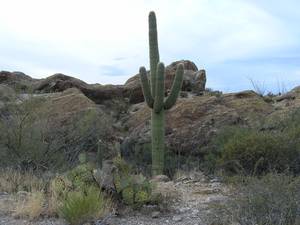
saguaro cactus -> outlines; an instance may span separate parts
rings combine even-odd
[[[165,111],[171,108],[175,104],[182,86],[183,76],[184,69],[183,64],[179,64],[177,68],[175,77],[169,96],[165,99],[165,86],[164,82],[165,74],[165,67],[163,63],[159,62],[159,54],[157,36],[157,32],[156,17],[154,12],[150,12],[149,17],[149,44],[150,66],[150,85],[149,83],[145,67],[140,67],[140,75],[143,92],[145,100],[148,106],[152,109],[151,118],[152,151],[152,175],[156,175],[163,174],[164,164],[164,146],[165,124]]]

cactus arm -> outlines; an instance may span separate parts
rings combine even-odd
[[[147,73],[145,67],[141,67],[140,70],[140,78],[142,86],[142,89],[145,100],[147,104],[150,108],[153,108],[153,101],[154,103],[153,97],[152,97],[150,88],[149,83],[147,76]]]
[[[171,92],[170,94],[165,101],[164,106],[164,107],[166,110],[169,109],[175,104],[181,89],[182,84],[183,80],[184,67],[183,64],[179,64],[177,67],[175,78],[173,82],[172,89],[171,87]]]
[[[163,109],[164,105],[164,78],[165,68],[163,63],[158,63],[157,67],[156,80],[156,90],[154,102],[154,106],[153,108],[156,114],[157,113],[158,113]]]
[[[149,23],[149,45],[150,65],[150,75],[151,91],[153,98],[155,98],[156,88],[156,79],[157,73],[156,75],[157,67],[157,66],[159,62],[159,53],[157,35],[157,30],[156,17],[154,12],[153,11],[149,13],[149,19],[148,17]]]

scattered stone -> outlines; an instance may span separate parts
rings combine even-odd
[[[164,175],[156,175],[158,176],[154,176],[151,180],[151,182],[169,182],[170,180],[170,178],[168,176]]]
[[[174,215],[176,216],[173,216],[172,220],[175,222],[179,222],[182,221],[183,217],[182,219],[182,216],[178,215]]]
[[[190,208],[184,207],[185,208],[180,208],[179,211],[180,213],[184,213],[188,211],[189,209],[190,211]]]
[[[154,218],[158,218],[159,217],[161,213],[159,211],[155,211],[151,213],[151,217]]]
[[[87,222],[82,225],[92,225],[92,223],[88,222]]]
[[[143,205],[140,210],[140,212],[144,215],[149,215],[149,213],[159,211],[159,206],[157,205]]]
[[[113,179],[113,174],[116,169],[111,160],[107,160],[103,162],[103,165],[101,170],[99,169],[93,171],[93,174],[94,178],[100,186],[103,189],[110,192],[115,192],[115,187]]]
[[[185,98],[189,97],[188,96],[188,92],[185,91],[181,91],[180,93],[180,97]]]
[[[185,182],[190,180],[190,177],[186,176],[182,176],[178,178],[174,181],[177,182]]]
[[[288,92],[288,93],[278,96],[274,98],[275,100],[275,101],[279,102],[285,100],[294,100],[297,96],[297,94],[293,92]]]

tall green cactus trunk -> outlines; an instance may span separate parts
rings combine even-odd
[[[163,173],[164,165],[164,143],[165,127],[165,123],[164,119],[165,115],[165,111],[163,110],[162,109],[159,113],[155,113],[152,109],[151,118],[151,122],[152,150],[152,174],[154,175],[158,175]]]
[[[159,54],[157,36],[157,32],[156,17],[154,12],[150,12],[149,17],[149,45],[150,67],[150,82],[151,88],[150,88],[146,70],[143,66],[140,69],[140,75],[143,92],[145,100],[147,104],[152,110],[151,116],[152,154],[152,176],[163,174],[164,166],[164,146],[165,124],[165,110],[169,109],[175,104],[182,86],[183,74],[184,71],[183,64],[179,64],[177,68],[175,77],[174,82],[171,89],[170,95],[165,99],[165,86],[164,82],[165,74],[165,68],[163,63],[159,62]]]

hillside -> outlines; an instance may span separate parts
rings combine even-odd
[[[151,178],[151,139],[150,122],[151,112],[145,103],[138,75],[134,75],[123,84],[115,85],[88,84],[78,79],[62,74],[55,74],[44,79],[35,79],[21,72],[0,71],[0,224],[65,224],[65,222],[54,217],[61,216],[61,208],[68,210],[69,205],[61,205],[70,198],[76,201],[90,200],[73,205],[75,213],[68,219],[80,218],[78,212],[86,212],[82,204],[103,204],[99,210],[107,217],[86,224],[129,224],[197,224],[201,225],[226,224],[230,221],[239,219],[260,221],[260,214],[254,210],[263,206],[266,214],[278,221],[289,207],[296,207],[290,217],[299,222],[299,188],[300,158],[299,146],[300,134],[300,87],[296,87],[283,95],[269,95],[262,96],[252,90],[247,90],[235,93],[224,93],[204,87],[210,75],[190,61],[184,60],[172,63],[166,68],[165,83],[166,96],[170,91],[177,65],[182,62],[185,68],[181,92],[175,106],[166,112],[165,147],[165,174]],[[267,210],[277,206],[275,214]],[[254,211],[242,209],[252,205]],[[103,192],[104,197],[99,196],[99,187]],[[210,223],[211,219],[223,223]],[[259,198],[267,198],[262,202],[258,202]],[[66,211],[63,217],[73,213]],[[288,187],[290,191],[284,191]]]

